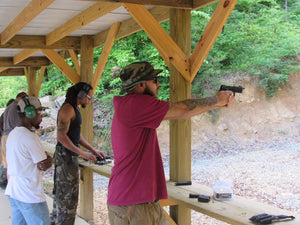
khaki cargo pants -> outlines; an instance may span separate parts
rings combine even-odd
[[[110,225],[168,225],[168,222],[164,214],[163,210],[158,201],[156,202],[140,204],[125,206],[120,206],[108,205],[108,209],[109,219]]]

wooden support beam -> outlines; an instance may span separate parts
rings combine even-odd
[[[81,48],[80,53],[81,51],[80,66],[81,64],[80,70],[81,68],[80,75],[81,73],[80,79],[82,81],[91,84],[93,76],[93,36],[87,35],[83,35],[82,38],[81,44]]]
[[[233,9],[237,1],[238,0],[231,0],[233,1],[225,0],[221,0],[218,5],[213,15],[203,33],[192,54],[190,58],[191,66],[191,80],[193,80],[202,64],[214,43],[219,34],[223,27],[226,21]]]
[[[38,78],[38,79],[35,90],[35,96],[38,97],[39,95],[40,90],[41,86],[44,76],[46,69],[46,68],[44,65],[42,68],[41,66],[40,72]]]
[[[128,19],[128,20],[121,22],[121,25],[118,33],[116,37],[116,41],[122,38],[142,30],[142,27],[133,19]],[[156,20],[160,23],[169,20],[169,11],[167,8],[159,7],[155,7],[149,10],[149,11]],[[106,39],[109,29],[106,30],[101,32],[95,35],[94,40],[94,47],[98,47],[103,45]],[[209,0],[194,0],[197,7],[197,8],[201,8],[205,6],[218,1],[218,0],[213,1]]]
[[[170,123],[170,180],[179,182],[191,180],[191,119],[171,120]],[[191,52],[191,15],[190,10],[174,9],[170,9],[170,34],[173,39],[186,55],[189,56]],[[176,102],[191,98],[191,83],[183,78],[180,71],[175,68],[175,65],[170,65],[170,102]],[[180,205],[170,207],[170,215],[175,222],[180,225],[185,224],[191,224],[191,210]]]
[[[178,224],[174,222],[174,221],[164,209],[163,208],[163,212],[168,222],[168,225],[176,225]]]
[[[128,20],[121,22],[121,24],[117,35],[116,36],[116,40],[120,39],[127,36],[142,30],[141,26],[133,19],[128,19]],[[156,20],[160,23],[165,21],[168,20],[169,16],[169,10],[164,8],[153,8],[149,10],[150,12]],[[98,47],[103,45],[104,44],[106,40],[107,34],[109,31],[109,29],[106,30],[101,32],[95,35],[94,40],[94,47]]]
[[[83,199],[79,198],[80,202],[80,208],[79,213],[80,217],[81,217],[87,221],[93,220],[93,207],[94,203],[93,194],[93,172],[87,168],[83,167],[80,167],[80,179],[83,183],[80,183],[80,196],[85,198]]]
[[[143,6],[131,4],[124,4],[124,6],[127,10],[132,16],[139,24],[143,28],[150,38],[155,46],[163,55],[162,57],[163,59],[168,58],[169,60],[186,80],[190,82],[190,65],[188,57],[186,55],[168,34],[161,26],[148,10]]]
[[[167,206],[169,206],[178,205],[178,204],[167,199],[162,199],[160,200],[159,201],[159,202],[162,207]]]
[[[108,2],[115,3],[127,3],[144,5],[155,6],[167,7],[176,8],[181,8],[192,9],[193,5],[193,0],[178,0],[174,1],[166,0],[91,0],[94,1]],[[80,0],[83,1],[88,1],[86,0]]]
[[[7,67],[24,66],[37,67],[46,66],[50,65],[50,61],[46,58],[48,57],[42,57],[36,56],[38,57],[31,57],[20,62],[21,63],[15,64],[14,65],[13,58],[11,57],[0,57],[0,67]]]
[[[41,50],[39,49],[26,49],[20,52],[16,55],[13,58],[13,62],[14,64],[18,64],[19,63],[25,59],[26,59],[37,52]]]
[[[46,45],[46,38],[45,36],[35,35],[17,35],[12,38],[5,44],[0,44],[0,50],[1,48],[14,49],[80,49],[80,42],[81,38],[79,37],[72,37],[74,36],[65,37],[59,40],[53,44],[51,45]]]
[[[98,84],[101,77],[108,58],[114,42],[115,40],[115,38],[120,26],[120,22],[117,22],[110,27],[110,30],[107,36],[106,41],[104,45],[103,49],[99,58],[98,63],[93,76],[92,85],[94,90],[96,90]]]
[[[205,7],[206,6],[219,1],[220,0],[193,0],[193,10],[194,10]]]
[[[8,69],[10,67],[0,67],[0,72],[2,72]]]
[[[54,50],[46,49],[42,49],[42,52],[48,57],[51,62],[57,66],[62,72],[64,74],[69,78],[71,82],[76,83],[77,83],[80,81],[80,77],[72,67]]]
[[[51,4],[55,0],[32,0],[23,10],[4,30],[1,34],[1,44],[5,44],[6,43],[16,34],[32,20]]]
[[[29,96],[35,96],[36,80],[36,76],[37,68],[33,67],[25,67],[24,69],[27,81],[28,86],[28,90],[27,93]]]
[[[8,69],[1,71],[0,72],[0,76],[24,76],[25,74],[24,69],[22,68],[8,68]]]
[[[99,2],[95,4],[89,8],[85,10],[61,26],[50,33],[46,36],[46,45],[50,45],[61,39],[71,33],[91,22],[103,16],[108,13],[109,13],[120,6],[120,4],[115,4]]]
[[[78,56],[74,50],[69,49],[68,51],[72,59],[74,65],[78,74],[80,74],[80,63],[78,57]]]
[[[90,170],[84,170],[84,177],[83,184],[80,185],[80,210],[79,215],[88,221],[93,219],[93,206],[94,208],[93,199],[93,172]],[[92,36],[83,35],[81,43],[81,64],[80,70],[81,77],[80,75],[81,80],[79,81],[85,82],[91,84],[93,76],[93,40]],[[82,124],[81,129],[83,137],[92,145],[93,145],[93,129],[93,102],[89,103],[84,110],[81,110],[82,120]]]

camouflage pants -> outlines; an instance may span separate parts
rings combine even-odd
[[[1,163],[0,168],[0,184],[4,184],[7,183],[7,168],[4,168],[3,163]]]
[[[77,156],[73,156],[61,146],[57,146],[54,156],[54,163],[55,167],[54,174],[54,185],[53,192],[54,196],[53,205],[53,211],[51,216],[51,220],[52,224],[61,225],[70,225],[74,224],[78,202],[79,184],[79,169],[78,158]]]

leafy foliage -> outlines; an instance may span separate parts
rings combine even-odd
[[[17,94],[22,91],[28,92],[27,91],[27,84],[26,77],[22,76],[23,77],[16,76],[18,77],[0,77],[0,87],[1,91],[0,106],[1,108],[5,108],[7,103],[10,99],[15,99]]]
[[[72,84],[70,80],[62,74],[62,72],[54,65],[47,67],[47,69],[45,73],[43,82],[41,86],[41,90],[40,91],[39,96],[49,95],[58,96],[64,94],[66,91]]]

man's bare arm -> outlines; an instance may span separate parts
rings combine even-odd
[[[71,105],[67,104],[63,106],[59,112],[58,116],[57,129],[57,141],[58,141],[66,148],[76,153],[81,155],[83,151],[81,150],[76,146],[73,143],[67,135],[70,126],[71,120],[75,118],[75,113],[74,109]]]
[[[228,107],[231,103],[233,99],[233,93],[230,91],[221,91],[216,94],[216,95],[217,96],[200,99],[188,99],[183,101],[172,103],[170,103],[169,109],[164,119],[164,120],[177,119],[182,119],[189,118],[196,115],[212,110],[216,108],[224,107]]]

